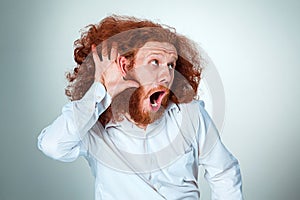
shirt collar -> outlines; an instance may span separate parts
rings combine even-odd
[[[174,111],[179,112],[179,107],[178,105],[174,103],[170,103],[166,109],[162,117],[147,126],[146,130],[143,129],[137,126],[136,125],[125,118],[120,122],[112,122],[112,120],[108,121],[110,122],[105,126],[105,130],[107,130],[110,128],[114,128],[121,129],[124,134],[128,134],[128,135],[139,138],[147,138],[152,137],[158,134],[159,134],[160,130],[164,127],[167,116],[171,111]]]

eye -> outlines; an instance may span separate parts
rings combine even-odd
[[[173,63],[168,63],[168,67],[170,70],[175,68],[175,64]]]
[[[152,65],[159,66],[159,61],[156,59],[152,59],[154,60],[150,60],[152,61],[150,62]]]

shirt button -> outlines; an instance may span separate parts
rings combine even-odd
[[[96,100],[99,101],[101,101],[101,96],[96,96]]]
[[[161,184],[159,183],[155,183],[154,186],[158,191],[161,187]]]

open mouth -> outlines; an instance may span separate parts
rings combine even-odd
[[[162,100],[166,94],[166,91],[162,90],[158,91],[156,91],[151,94],[149,98],[150,104],[151,109],[155,112],[158,111],[161,105]]]

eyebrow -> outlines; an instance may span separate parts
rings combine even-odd
[[[147,57],[154,55],[159,56],[163,56],[163,54],[159,52],[155,52],[155,49],[154,52],[150,52],[146,54],[146,58]],[[178,59],[178,55],[174,52],[176,51],[166,51],[162,50],[165,52],[169,54],[171,54],[172,57],[175,58],[176,61]]]
[[[148,47],[144,47],[144,49],[148,49],[152,50],[156,51],[154,50],[163,51],[167,53],[175,53],[177,52],[173,50],[169,50],[165,48],[160,48],[156,47],[158,48]]]

